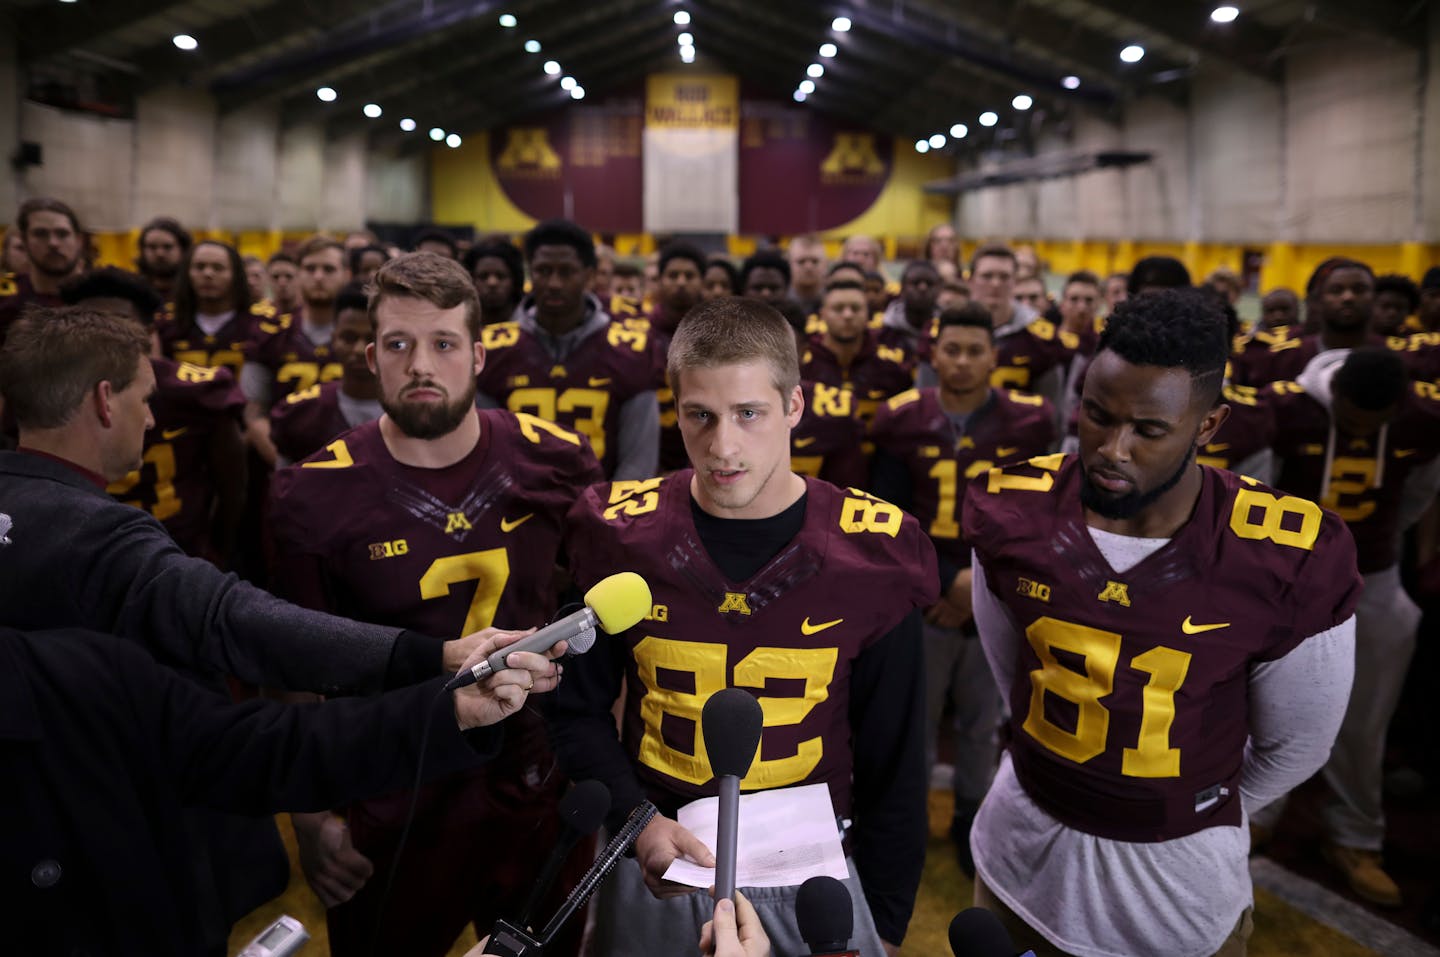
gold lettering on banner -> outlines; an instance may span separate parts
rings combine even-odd
[[[653,74],[647,78],[645,123],[648,128],[738,130],[740,119],[738,81],[733,75]]]

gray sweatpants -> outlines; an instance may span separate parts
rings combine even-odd
[[[663,957],[697,954],[702,925],[713,916],[713,901],[707,890],[662,900],[654,897],[645,885],[640,867],[633,858],[624,858],[597,892],[594,904],[596,922],[587,957]],[[754,906],[770,939],[773,957],[801,957],[810,953],[799,932],[793,908],[798,886],[775,888],[739,888]],[[854,922],[851,944],[864,957],[884,957],[884,951],[866,902],[852,861],[847,861],[851,873],[846,883],[852,897]]]
[[[966,630],[945,628],[927,623],[923,626],[926,681],[926,717],[927,757],[934,764],[939,721],[948,689],[953,688],[954,712],[954,790],[957,804],[978,805],[987,792],[998,762],[998,733],[1002,711],[1002,701],[978,637]]]
[[[1421,612],[1401,586],[1398,566],[1364,576],[1365,589],[1356,609],[1355,674],[1349,703],[1330,757],[1321,772],[1334,797],[1323,811],[1329,839],[1340,846],[1375,851],[1382,850],[1385,828],[1382,798],[1382,768],[1387,729],[1396,708],[1414,650]],[[1250,816],[1253,823],[1273,828],[1285,806],[1283,797]]]

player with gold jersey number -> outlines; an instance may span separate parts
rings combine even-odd
[[[1165,954],[1177,957],[1244,953],[1252,902],[1246,816],[1302,781],[1325,763],[1349,695],[1355,640],[1354,610],[1361,590],[1353,541],[1343,522],[1314,503],[1193,461],[1222,425],[1229,408],[1219,401],[1232,332],[1222,311],[1206,298],[1176,290],[1147,294],[1118,305],[1103,334],[1083,391],[1079,456],[1042,456],[978,476],[967,491],[962,532],[974,549],[974,611],[986,656],[1011,709],[1011,743],[971,830],[978,904],[996,910],[1020,945],[1077,955]]]
[[[943,312],[930,358],[939,386],[904,392],[880,407],[869,433],[876,450],[868,489],[912,513],[933,541],[938,555],[940,600],[926,611],[925,629],[927,754],[934,760],[938,724],[949,691],[954,704],[953,764],[954,810],[951,829],[962,869],[973,876],[968,835],[973,817],[990,784],[998,752],[1001,700],[971,624],[970,548],[960,537],[960,498],[969,480],[998,464],[1049,452],[1056,438],[1051,405],[1041,397],[992,387],[989,381],[997,359],[990,314],[983,306],[973,303]]]
[[[850,879],[860,949],[868,956],[898,949],[909,920],[923,862],[925,834],[921,653],[917,609],[933,602],[937,591],[934,550],[916,522],[890,503],[795,474],[790,468],[790,433],[802,416],[798,364],[792,329],[778,312],[758,301],[725,297],[700,304],[682,321],[670,346],[668,366],[687,452],[697,468],[646,481],[613,483],[589,489],[570,514],[566,551],[582,588],[618,569],[636,570],[649,582],[655,603],[649,618],[622,635],[607,637],[567,668],[567,692],[552,702],[552,737],[568,775],[604,780],[613,794],[612,827],[646,796],[663,810],[637,840],[636,852],[600,894],[596,942],[599,953],[684,953],[711,912],[710,895],[661,880],[669,864],[681,854],[708,864],[709,850],[673,819],[679,805],[717,791],[698,724],[706,698],[724,687],[743,687],[758,696],[766,720],[758,753],[741,788],[747,791],[827,783],[838,815],[856,822],[848,838],[859,879]],[[796,887],[747,890],[780,954],[804,950],[792,920]],[[610,711],[624,692],[620,734]]]
[[[156,326],[163,354],[174,361],[206,367],[224,366],[238,379],[244,362],[244,351],[254,332],[254,324],[270,318],[265,307],[252,303],[242,259],[231,245],[211,240],[199,241],[186,255],[177,282],[173,311],[158,320]]]
[[[564,516],[584,487],[602,478],[584,438],[533,416],[474,408],[475,376],[483,364],[478,303],[472,280],[458,263],[430,252],[390,260],[377,272],[371,306],[376,338],[366,353],[379,378],[384,416],[340,436],[319,453],[276,474],[271,520],[278,551],[275,588],[296,601],[372,622],[390,622],[438,635],[458,635],[493,626],[517,630],[542,626],[556,609],[555,570]],[[295,816],[306,877],[327,906],[332,950],[337,955],[384,953],[444,955],[469,921],[483,935],[499,917],[519,913],[544,859],[532,849],[551,846],[558,828],[556,809],[562,785],[538,715],[524,711],[511,719],[502,756],[482,769],[445,778],[422,788],[416,822],[378,932],[376,913],[412,794],[405,792],[351,806],[345,824],[328,814]],[[571,861],[581,872],[588,861],[581,854]],[[488,862],[478,878],[474,861]]]
[[[608,478],[624,480],[645,479],[657,474],[660,412],[656,401],[657,364],[651,332],[644,328],[613,321],[598,299],[587,291],[597,263],[591,235],[569,221],[553,220],[539,224],[526,235],[525,248],[532,275],[533,290],[516,308],[516,321],[488,325],[481,336],[488,357],[478,385],[482,406],[496,406],[542,418],[587,437]]]

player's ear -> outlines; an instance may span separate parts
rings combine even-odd
[[[788,405],[787,420],[790,428],[795,428],[802,417],[805,406],[803,391],[801,386],[797,384],[792,391]]]
[[[104,428],[110,428],[113,422],[112,411],[112,403],[114,391],[111,381],[102,380],[93,387],[89,398],[97,418]]]
[[[485,359],[485,348],[480,340],[476,339],[473,344],[473,374],[478,376],[484,367]]]
[[[365,355],[367,366],[372,373],[378,373],[376,358],[376,345],[374,341],[366,343],[365,350]]]
[[[1202,420],[1201,427],[1196,439],[1197,446],[1208,445],[1230,414],[1230,408],[1228,404],[1220,402],[1210,409]]]

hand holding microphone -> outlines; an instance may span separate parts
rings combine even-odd
[[[462,731],[481,726],[495,724],[522,708],[531,692],[542,693],[553,690],[559,683],[561,671],[559,663],[552,660],[561,656],[565,650],[563,645],[540,652],[516,650],[528,637],[533,638],[536,632],[487,629],[479,633],[482,641],[471,654],[461,675],[468,678],[472,673],[468,668],[483,665],[487,657],[494,654],[509,655],[512,665],[481,683],[452,680],[446,687],[451,690],[456,723]]]

